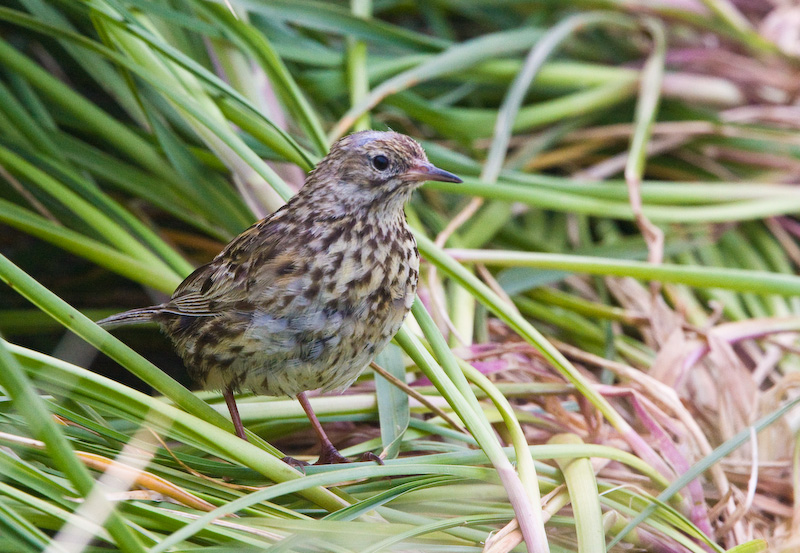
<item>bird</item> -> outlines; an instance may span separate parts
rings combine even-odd
[[[222,390],[237,437],[247,440],[234,395],[245,390],[260,395],[294,397],[300,402],[319,440],[320,454],[316,464],[349,462],[330,441],[311,406],[306,393],[315,389],[322,393],[347,389],[399,330],[415,299],[419,270],[419,252],[405,217],[404,206],[414,190],[426,181],[463,182],[460,178],[431,164],[421,146],[413,139],[397,132],[366,130],[340,138],[307,177],[303,186],[286,204],[234,238],[212,261],[196,269],[177,287],[170,299],[162,304],[130,310],[97,322],[108,329],[127,324],[157,322],[181,358],[191,379],[204,389]],[[289,464],[300,463],[287,457]]]

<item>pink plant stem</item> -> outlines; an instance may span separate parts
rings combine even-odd
[[[642,406],[635,393],[631,390],[620,389],[607,386],[598,386],[598,391],[605,396],[625,396],[629,397],[634,408],[642,423],[655,438],[660,447],[680,475],[691,467],[684,457],[678,452],[673,443],[661,427]],[[700,530],[708,536],[713,536],[713,532],[705,505],[705,500],[701,484],[697,478],[688,485],[691,501],[687,498],[683,503],[685,511],[689,514],[691,520]],[[676,474],[644,439],[629,426],[622,436],[637,454],[667,478],[673,479]]]
[[[678,474],[683,474],[690,469],[690,465],[685,456],[681,454],[673,441],[663,429],[651,416],[641,403],[635,393],[631,393],[630,399],[635,411],[644,425],[655,438],[660,450]],[[708,536],[713,536],[713,532],[708,515],[704,493],[700,480],[696,477],[687,486],[691,499],[690,518],[695,525]]]

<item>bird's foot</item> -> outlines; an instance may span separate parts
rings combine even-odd
[[[323,446],[320,457],[313,465],[341,464],[353,462],[342,454],[332,445],[330,446]],[[308,462],[296,459],[289,456],[285,456],[281,460],[292,467],[304,472],[305,467],[312,466]],[[372,452],[366,452],[361,456],[360,461],[365,462],[375,462],[381,465],[384,464],[383,460],[378,456]]]
[[[344,457],[332,444],[323,444],[321,448],[321,453],[318,460],[314,465],[337,464],[348,463],[352,462],[348,458]]]
[[[349,463],[353,461],[340,454],[332,445],[331,447],[324,447],[318,461],[314,464],[316,465]],[[363,462],[375,462],[381,465],[384,464],[382,459],[378,456],[371,452],[365,452],[359,460]]]

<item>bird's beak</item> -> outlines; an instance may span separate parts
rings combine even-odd
[[[451,173],[436,167],[428,162],[421,162],[406,171],[406,176],[421,182],[428,181],[436,181],[458,183],[463,182],[462,179]]]

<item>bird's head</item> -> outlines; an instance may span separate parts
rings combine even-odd
[[[329,153],[307,178],[303,193],[338,204],[345,210],[371,209],[386,212],[399,211],[414,189],[426,181],[462,182],[460,178],[431,164],[421,146],[410,137],[394,132],[362,131],[347,136],[334,143]]]

